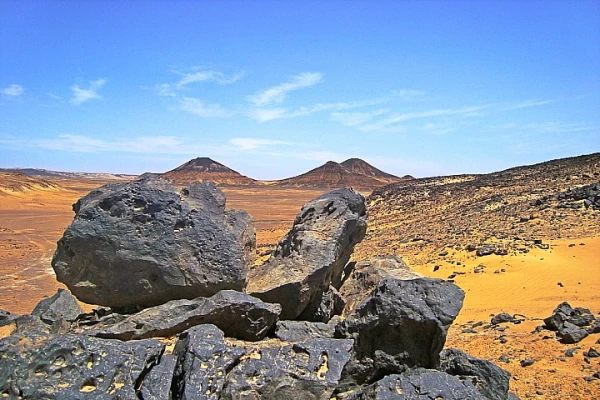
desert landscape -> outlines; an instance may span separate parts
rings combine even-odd
[[[227,207],[245,210],[254,218],[256,229],[256,263],[268,260],[278,242],[289,229],[301,206],[310,200],[336,187],[354,184],[367,198],[369,219],[366,237],[356,248],[351,261],[358,262],[377,255],[393,254],[403,259],[410,268],[423,275],[453,281],[466,292],[463,307],[448,335],[446,347],[454,347],[497,364],[511,373],[510,389],[521,398],[565,399],[594,398],[600,396],[600,380],[592,376],[600,370],[600,359],[588,354],[588,349],[600,347],[598,334],[589,335],[575,345],[560,343],[551,331],[537,329],[561,302],[589,309],[598,319],[600,314],[598,287],[600,280],[600,208],[598,186],[600,178],[600,152],[590,155],[552,161],[484,175],[466,175],[419,179],[407,177],[374,189],[361,172],[339,175],[339,169],[328,164],[302,176],[298,184],[288,179],[279,184],[248,179],[244,185],[232,185],[232,176],[221,163],[214,176],[205,170],[199,180],[214,178],[227,196]],[[0,308],[15,314],[29,314],[35,305],[65,286],[57,282],[50,263],[57,242],[73,218],[72,204],[90,191],[105,184],[127,181],[133,177],[109,176],[82,177],[29,175],[14,171],[0,173]],[[506,312],[515,319],[490,325],[491,317]],[[196,164],[180,167],[179,171],[192,181]],[[190,182],[177,181],[172,172],[167,176],[180,185]],[[84,310],[91,311],[95,305],[81,303]]]

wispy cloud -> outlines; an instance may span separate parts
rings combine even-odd
[[[96,99],[100,99],[102,97],[98,92],[105,84],[108,81],[104,78],[100,78],[89,82],[89,86],[86,88],[82,88],[78,85],[74,85],[71,87],[72,93],[72,97],[70,103],[74,105],[79,105],[85,102]]]
[[[410,89],[398,89],[392,91],[392,96],[399,98],[404,101],[408,102],[416,100],[421,99],[426,95],[426,92],[418,90]]]
[[[189,88],[190,85],[200,82],[214,82],[221,85],[228,85],[236,82],[242,78],[244,74],[240,72],[232,75],[227,75],[219,71],[204,69],[196,67],[189,71],[172,70],[171,72],[181,77],[177,82],[171,83],[161,83],[154,86],[155,90],[159,96],[169,97],[173,97],[177,96],[178,92]]]
[[[387,109],[381,109],[372,111],[364,112],[333,112],[329,115],[333,121],[339,122],[346,126],[353,127],[358,127],[368,122],[372,121],[376,117],[387,113],[390,111]]]
[[[218,104],[205,104],[200,100],[196,98],[190,97],[185,97],[180,100],[180,105],[181,109],[195,115],[206,118],[223,117],[227,117],[232,115],[224,109]]]
[[[288,118],[292,118],[310,115],[316,113],[326,111],[335,111],[359,108],[378,104],[382,102],[382,100],[374,100],[372,101],[349,103],[342,102],[338,103],[318,103],[310,107],[303,107],[293,110],[289,110],[281,107],[271,108],[255,108],[250,110],[247,115],[258,122],[264,122],[279,119]]]
[[[527,100],[521,102],[505,106],[504,110],[507,111],[520,109],[541,106],[553,103],[557,100]]]
[[[313,86],[323,80],[323,74],[318,72],[306,72],[292,77],[289,81],[261,91],[253,95],[248,97],[248,100],[256,106],[263,107],[272,104],[277,104],[283,102],[288,92],[304,88]]]
[[[405,127],[398,124],[413,120],[438,117],[459,116],[464,116],[469,117],[478,116],[481,111],[488,109],[492,106],[488,105],[482,105],[480,106],[474,106],[458,108],[435,109],[417,112],[397,113],[393,113],[386,117],[368,124],[359,125],[359,129],[363,131],[392,131],[405,130]]]
[[[177,84],[177,88],[182,88],[190,84],[198,82],[215,82],[219,84],[224,85],[231,84],[239,80],[244,75],[240,73],[229,76],[227,76],[221,72],[212,70],[198,70],[200,71],[188,72],[184,73],[179,71],[171,71],[181,76],[181,78]]]
[[[22,85],[18,84],[11,84],[6,87],[1,89],[0,90],[0,94],[11,97],[18,97],[22,95],[24,91],[24,89]]]

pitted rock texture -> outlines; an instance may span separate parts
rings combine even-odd
[[[66,284],[74,295],[85,302],[125,309],[154,306],[176,299],[210,296],[224,289],[243,290],[250,253],[255,248],[255,230],[250,216],[243,211],[225,210],[225,196],[212,182],[199,182],[179,191],[164,180],[150,175],[129,183],[106,185],[89,193],[74,205],[75,218],[60,240],[52,262],[58,280]]]
[[[164,350],[164,344],[154,340],[148,340],[126,343],[116,340],[99,339],[82,335],[52,335],[34,340],[26,336],[14,335],[0,340],[0,393],[2,397],[30,399],[138,399],[138,385],[159,359]]]
[[[464,292],[454,284],[443,280],[428,278],[419,278],[410,280],[388,279],[382,280],[368,297],[361,302],[336,328],[336,337],[355,338],[354,350],[358,359],[380,357],[377,353],[381,352],[395,358],[404,365],[434,368],[439,360],[439,354],[444,345],[448,329],[462,308]]]
[[[249,272],[247,292],[267,302],[279,302],[282,306],[282,319],[297,319],[302,313],[302,319],[326,322],[331,315],[318,311],[323,303],[323,296],[330,291],[328,287],[340,288],[344,268],[350,257],[354,246],[362,240],[366,232],[367,220],[365,198],[359,193],[351,189],[339,189],[325,194],[304,205],[294,222],[293,227],[279,243],[274,253],[264,264]]]
[[[350,351],[352,347],[352,340],[323,339],[310,339],[299,343],[265,346],[255,349],[247,349],[246,354],[237,366],[233,368],[227,377],[220,399],[226,400],[245,399],[284,400],[311,399],[328,400],[339,383],[344,366],[350,358]]]

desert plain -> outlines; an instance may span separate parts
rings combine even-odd
[[[600,319],[600,221],[598,212],[565,209],[561,221],[569,221],[568,229],[563,226],[560,232],[543,228],[545,208],[528,221],[519,220],[523,238],[535,231],[535,238],[544,246],[522,245],[527,240],[504,234],[495,236],[465,229],[469,234],[459,240],[437,232],[428,236],[427,232],[457,221],[450,221],[433,212],[394,219],[393,214],[376,205],[386,193],[375,193],[370,198],[369,234],[357,248],[353,257],[357,261],[378,254],[394,254],[402,258],[413,269],[426,276],[452,280],[466,292],[463,309],[449,332],[446,347],[456,347],[478,357],[492,361],[512,373],[511,390],[521,398],[552,399],[600,399],[600,380],[588,381],[584,380],[600,370],[600,358],[583,358],[590,346],[600,350],[599,334],[590,335],[574,346],[560,343],[551,331],[534,331],[559,303],[567,301],[574,307],[586,307]],[[109,182],[100,180],[78,179],[46,179],[47,186],[33,182],[25,184],[10,174],[1,174],[0,179],[0,308],[15,314],[28,314],[41,299],[52,295],[63,285],[56,281],[50,262],[58,240],[73,218],[72,204],[91,190]],[[296,215],[304,203],[329,189],[322,188],[251,186],[222,186],[229,207],[246,210],[254,218],[257,232],[257,259],[264,258],[289,229]],[[467,249],[467,243],[477,240],[477,244],[487,243],[492,236],[499,247],[507,249],[504,255],[493,254],[482,257]],[[492,316],[503,312],[519,315],[520,323],[487,327]],[[576,346],[581,348],[570,357],[565,355],[565,351]],[[522,224],[538,224],[538,230],[522,229]],[[523,368],[519,362],[528,359],[536,362]],[[95,306],[82,304],[85,310],[90,310]],[[576,179],[572,185],[586,183]],[[490,225],[498,217],[490,216]],[[511,219],[504,214],[500,219]]]

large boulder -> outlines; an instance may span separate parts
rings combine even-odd
[[[99,337],[126,340],[172,336],[194,326],[204,324],[213,324],[220,328],[228,336],[250,341],[262,340],[274,326],[281,310],[279,304],[269,304],[246,294],[235,291],[222,291],[209,298],[199,298],[191,300],[184,299],[171,301],[159,306],[151,307],[134,314],[125,316],[112,314],[106,315],[95,322],[91,329],[83,330],[83,333]]]
[[[355,245],[363,239],[366,232],[367,218],[365,199],[361,194],[351,189],[339,189],[325,194],[304,205],[295,220],[292,228],[280,242],[271,257],[262,265],[249,272],[247,292],[267,302],[282,304],[282,319],[300,319],[326,322],[331,316],[336,305],[335,293],[331,290],[340,287],[344,267],[347,263]]]
[[[411,280],[389,279],[382,280],[368,297],[336,327],[336,337],[355,338],[354,351],[359,362],[390,356],[399,365],[433,368],[439,363],[439,354],[444,345],[448,329],[460,311],[464,297],[464,292],[451,282],[429,278],[420,278]]]
[[[8,398],[41,399],[107,399],[112,398],[137,399],[138,385],[143,378],[152,368],[164,351],[165,345],[155,340],[146,340],[134,342],[123,342],[116,340],[100,339],[83,335],[65,334],[67,335],[51,335],[33,340],[27,336],[15,335],[0,340],[0,393]]]
[[[381,280],[392,278],[404,280],[413,279],[422,277],[422,275],[410,269],[401,258],[391,255],[375,257],[367,260],[349,264],[346,268],[344,280],[339,292],[342,296],[345,302],[345,306],[342,315],[346,316],[358,306],[362,300],[368,296]]]
[[[255,232],[251,217],[246,212],[225,209],[225,195],[211,182],[198,182],[180,191],[161,179],[150,175],[132,182],[107,185],[91,192],[74,204],[75,218],[60,240],[52,262],[58,280],[66,284],[74,295],[85,302],[125,309],[141,308],[162,304],[170,300],[212,295],[223,289],[243,291],[250,252],[255,246]]]

